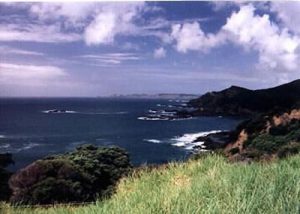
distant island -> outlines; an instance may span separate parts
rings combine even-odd
[[[115,94],[108,97],[115,98],[128,98],[145,99],[173,99],[188,100],[195,99],[199,97],[199,95],[193,94],[175,93],[168,93],[150,94],[143,93],[141,94]]]
[[[159,94],[155,95],[139,94],[114,96],[116,97],[133,98],[151,98],[155,99],[159,98],[163,99],[182,100],[186,100],[186,103],[178,106],[170,106],[173,108],[167,108],[162,112],[168,112],[166,115],[155,109],[155,114],[152,113],[144,116],[148,120],[172,120],[189,118],[201,116],[228,116],[249,117],[261,113],[279,112],[283,112],[300,107],[300,80],[296,80],[273,88],[253,90],[237,86],[232,86],[226,89],[219,91],[214,91],[206,93],[202,96],[198,96],[193,94]],[[173,111],[173,114],[168,113]]]

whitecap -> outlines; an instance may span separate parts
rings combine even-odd
[[[0,149],[8,149],[10,146],[11,145],[6,143],[4,144],[0,144]]]
[[[78,113],[75,111],[66,111],[61,113],[69,113],[73,114],[74,113]]]
[[[163,110],[162,112],[161,110],[161,114],[169,115],[173,115],[176,114],[176,111],[167,111]]]
[[[199,147],[202,149],[206,148],[205,147],[204,142],[198,141],[200,142],[193,142],[198,139],[196,138],[203,137],[204,137],[210,134],[218,133],[222,131],[220,130],[214,130],[210,131],[195,133],[191,133],[185,134],[181,136],[173,138],[170,140],[174,143],[171,144],[174,146],[180,147],[184,147],[187,150],[191,150],[195,148],[195,147]]]
[[[149,142],[152,143],[157,143],[155,144],[161,143],[161,141],[156,139],[144,139],[143,141]]]
[[[164,118],[154,117],[139,117],[136,119],[141,120],[146,120],[157,121],[161,121],[170,120],[168,118]]]
[[[65,110],[49,109],[51,110],[46,110],[42,111],[43,113],[52,114],[78,114],[95,115],[116,115],[127,114],[129,113],[124,111],[112,112],[81,112],[69,110]]]
[[[40,146],[40,144],[34,143],[30,143],[21,148],[21,150],[27,150],[37,146]]]
[[[34,143],[30,143],[26,144],[22,147],[14,150],[16,151],[17,152],[18,152],[31,149],[35,147],[40,146],[40,144]]]
[[[178,147],[185,147],[186,145],[186,143],[184,142],[179,142],[171,144]]]
[[[0,135],[0,139],[6,138],[6,136],[4,135]]]
[[[192,117],[187,117],[185,118],[174,118],[171,120],[169,121],[178,121],[187,120],[196,119]]]
[[[76,112],[80,114],[97,115],[117,115],[128,114],[128,112],[122,111],[118,112]]]
[[[83,140],[84,141],[76,141],[71,143],[71,145],[78,145],[85,144],[87,142]]]
[[[52,114],[62,114],[66,113],[67,114],[71,114],[78,113],[78,112],[70,110],[64,110],[54,109],[51,109],[42,111],[43,113]]]

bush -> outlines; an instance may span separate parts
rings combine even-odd
[[[73,152],[62,155],[51,156],[33,163],[21,170],[11,177],[10,182],[10,186],[13,190],[13,194],[11,198],[11,203],[36,204],[44,204],[68,202],[81,202],[94,200],[99,197],[109,196],[113,191],[115,185],[119,179],[130,171],[131,167],[128,155],[124,150],[117,147],[104,148],[100,148],[90,145],[85,145],[78,148]]]
[[[271,154],[278,151],[281,147],[289,143],[290,141],[290,139],[288,139],[288,136],[275,136],[268,134],[262,134],[254,136],[252,138],[246,141],[244,145],[246,149],[253,149],[265,154]]]
[[[269,131],[270,135],[278,136],[279,135],[285,135],[289,133],[289,131],[288,126],[280,125],[279,126],[275,126],[271,127]]]
[[[11,191],[8,184],[8,181],[11,175],[11,173],[5,169],[8,165],[12,164],[15,162],[12,160],[12,156],[13,155],[5,153],[7,154],[0,154],[0,201],[4,201],[8,200],[11,194]]]
[[[243,155],[245,158],[249,158],[255,160],[259,160],[264,154],[263,152],[253,149],[251,150],[246,151]]]
[[[291,143],[291,144],[284,146],[279,150],[277,156],[280,158],[284,158],[291,155],[294,155],[300,152],[300,147],[299,143]]]
[[[240,152],[240,149],[237,147],[233,147],[235,148],[230,149],[230,151],[229,151],[231,155],[232,155],[236,154]]]

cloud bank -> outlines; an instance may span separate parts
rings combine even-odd
[[[287,27],[281,27],[270,20],[270,16],[266,14],[262,15],[256,15],[254,6],[250,4],[241,6],[239,12],[233,12],[231,16],[227,19],[226,23],[217,34],[206,34],[197,22],[180,24],[173,25],[171,35],[175,42],[175,48],[180,52],[185,53],[188,51],[200,51],[205,52],[213,48],[218,47],[226,43],[233,43],[241,46],[248,50],[254,50],[258,52],[259,56],[259,64],[269,69],[281,69],[289,71],[298,69],[299,53],[298,49],[300,44],[300,36],[291,33]]]

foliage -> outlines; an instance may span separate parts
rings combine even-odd
[[[11,207],[6,208],[7,213],[38,214],[80,214],[84,213],[115,214],[149,214],[153,213],[162,214],[203,213],[216,213],[233,214],[243,213],[247,214],[262,213],[266,214],[281,213],[299,213],[300,187],[300,156],[298,155],[267,164],[263,164],[258,162],[247,165],[240,163],[229,163],[225,158],[218,155],[209,155],[202,159],[198,160],[192,160],[185,163],[170,163],[167,167],[136,172],[131,176],[121,180],[114,195],[110,199],[99,201],[96,204],[83,206],[57,206],[50,208],[15,208]]]
[[[103,148],[98,148],[92,145],[85,145],[78,148],[73,152],[62,155],[51,156],[33,163],[13,175],[10,180],[10,185],[13,191],[11,202],[15,203],[34,204],[45,204],[63,202],[78,202],[95,200],[98,197],[103,197],[111,194],[116,183],[122,176],[129,172],[131,168],[128,155],[124,150],[117,147]]]
[[[274,115],[282,116],[284,112],[279,113],[278,114],[279,110],[275,110],[266,114],[262,114],[254,116],[254,117],[243,122],[232,132],[231,137],[232,142],[235,142],[243,129],[247,134],[247,140],[243,144],[242,150],[239,153],[237,150],[229,151],[229,155],[233,155],[237,154],[236,157],[238,157],[242,160],[248,158],[255,160],[268,159],[274,157],[284,157],[284,156],[298,153],[298,145],[300,145],[300,120],[294,119],[288,120],[279,125],[275,125],[272,119]],[[278,115],[275,113],[276,111]],[[291,143],[293,146],[291,147]]]
[[[299,153],[300,149],[300,144],[298,143],[291,143],[291,144],[283,146],[283,147],[279,149],[278,153],[278,157],[281,158],[285,158],[285,157]]]
[[[246,142],[245,146],[248,146],[248,148],[255,149],[262,152],[267,154],[271,154],[275,152],[282,146],[287,142],[285,138],[286,137],[278,136],[274,136],[267,134],[261,134]]]
[[[240,149],[237,147],[235,147],[231,149],[230,150],[229,152],[233,155],[237,153],[239,153]]]
[[[13,164],[14,162],[12,159],[12,155],[7,153],[5,154],[0,154],[0,201],[4,201],[9,199],[11,192],[10,187],[9,189],[8,181],[11,175],[11,173],[5,169],[8,165]]]

